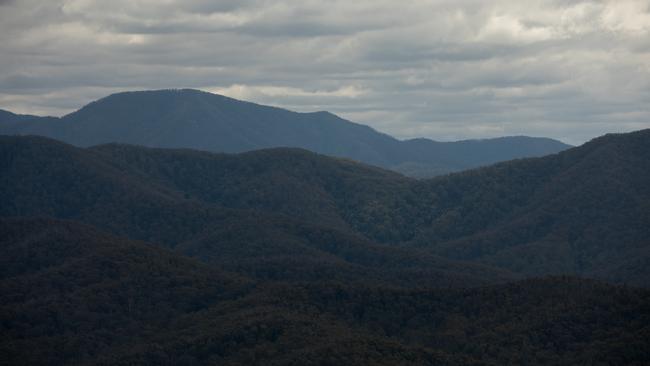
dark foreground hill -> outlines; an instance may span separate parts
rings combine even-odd
[[[80,146],[88,146],[114,142],[165,148],[189,148],[208,151],[233,153],[275,147],[297,147],[332,156],[343,157],[395,170],[413,176],[432,176],[472,168],[510,159],[552,154],[570,147],[552,139],[523,137],[507,137],[495,139],[452,142],[439,142],[423,139],[402,141],[378,132],[367,126],[353,123],[326,112],[302,113],[240,101],[222,96],[194,90],[163,90],[118,93],[99,100],[61,118],[40,118],[32,116],[22,116],[0,111],[0,134],[30,134],[46,136]]]
[[[3,364],[28,365],[56,364],[77,365],[410,365],[499,365],[508,364],[553,365],[597,364],[645,365],[650,357],[650,291],[612,286],[597,282],[563,277],[530,280],[475,289],[404,289],[367,284],[338,284],[325,281],[306,283],[257,282],[150,244],[118,238],[75,222],[35,219],[4,219],[0,221],[0,247],[3,253],[0,269],[0,352]]]

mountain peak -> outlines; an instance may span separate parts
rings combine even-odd
[[[47,136],[79,146],[89,146],[113,142],[164,148],[187,148],[216,152],[234,153],[274,147],[292,147],[305,149],[331,156],[350,159],[416,176],[431,176],[490,164],[508,159],[543,155],[560,151],[569,147],[554,140],[528,138],[525,143],[513,144],[511,139],[495,140],[483,140],[440,143],[426,139],[401,141],[366,126],[349,121],[326,111],[299,113],[280,108],[261,105],[195,89],[163,89],[115,93],[88,104],[82,108],[59,119],[47,120],[32,120],[19,123],[12,117],[13,122],[0,124],[0,134],[35,134]]]

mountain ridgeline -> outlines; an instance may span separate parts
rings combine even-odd
[[[354,253],[375,264],[393,258],[415,252],[432,261],[447,261],[448,269],[461,263],[482,266],[463,273],[477,273],[485,279],[537,275],[572,274],[644,286],[650,285],[650,241],[650,129],[624,135],[608,135],[553,156],[520,160],[427,180],[416,180],[370,166],[297,149],[279,148],[232,155],[183,150],[155,149],[113,143],[84,149],[37,137],[2,137],[0,143],[2,183],[0,216],[28,216],[43,215],[81,221],[134,239],[158,242],[208,258],[216,257],[203,251],[207,248],[225,253],[218,245],[244,251],[254,243],[265,250],[303,253],[303,249],[278,249],[293,243],[341,255],[337,250]],[[382,259],[365,257],[369,247],[380,251]],[[501,271],[487,275],[490,268]],[[274,256],[260,255],[266,260]],[[361,260],[354,255],[347,259]]]
[[[234,153],[276,147],[296,147],[331,156],[347,158],[397,171],[410,176],[427,177],[473,168],[511,159],[546,155],[562,151],[570,146],[558,141],[544,138],[516,137],[450,142],[438,142],[426,139],[417,139],[401,141],[368,127],[345,120],[327,112],[301,113],[255,104],[195,90],[163,90],[159,91],[126,92],[114,94],[89,104],[79,110],[61,118],[18,115],[0,110],[0,134],[42,135],[83,147],[113,142],[164,148],[188,148],[213,152]]]

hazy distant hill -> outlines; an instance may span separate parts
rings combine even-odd
[[[103,143],[118,142],[154,147],[177,148],[189,148],[217,152],[239,152],[274,147],[297,147],[332,156],[344,157],[398,171],[411,176],[431,176],[518,158],[551,154],[570,147],[558,141],[545,138],[517,137],[451,142],[438,142],[426,139],[400,141],[390,136],[378,132],[367,126],[350,122],[327,112],[301,113],[255,104],[195,90],[162,90],[158,91],[126,92],[110,95],[61,118],[10,115],[6,112],[7,117],[0,116],[0,134],[31,134],[47,136],[79,146],[89,146]]]

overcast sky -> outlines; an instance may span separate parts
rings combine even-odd
[[[441,140],[517,135],[549,136],[576,144],[607,132],[621,132],[650,127],[650,1],[561,1],[444,1],[346,0],[342,1],[186,0],[0,0],[0,108],[20,113],[63,115],[91,101],[117,91],[189,87],[300,111],[327,110],[400,138],[425,137]]]

